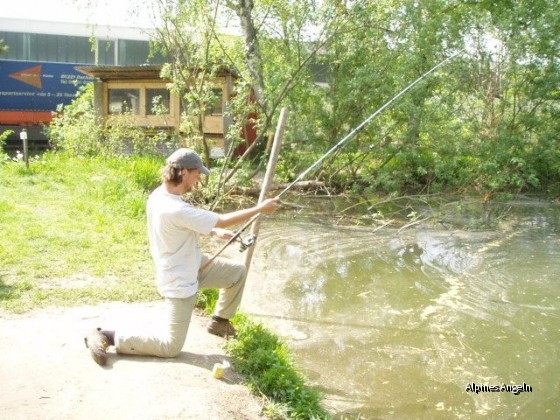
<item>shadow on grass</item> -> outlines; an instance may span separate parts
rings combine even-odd
[[[19,296],[19,291],[13,286],[12,286],[5,284],[1,276],[0,277],[0,301],[5,301],[10,300],[15,297]]]

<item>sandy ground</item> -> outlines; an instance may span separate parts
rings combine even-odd
[[[13,419],[181,419],[263,419],[260,400],[248,391],[237,374],[229,368],[223,379],[215,379],[212,372],[214,364],[227,360],[223,339],[208,334],[205,329],[207,319],[197,314],[193,317],[185,345],[177,359],[165,359],[116,355],[112,349],[107,366],[101,367],[94,362],[84,345],[83,337],[90,329],[99,326],[109,329],[130,322],[139,325],[151,322],[162,313],[161,303],[142,304],[106,303],[102,305],[60,309],[46,309],[22,315],[0,314],[0,418]]]

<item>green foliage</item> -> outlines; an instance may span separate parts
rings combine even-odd
[[[124,161],[129,162],[127,178],[131,180],[137,188],[147,192],[150,192],[156,188],[161,182],[161,168],[164,166],[165,162],[162,157],[152,156],[144,156],[141,158],[137,158],[130,160],[126,160]]]
[[[236,324],[238,331],[238,339],[228,342],[228,350],[232,357],[236,368],[243,374],[248,377],[249,385],[272,400],[275,406],[269,410],[277,414],[285,413],[285,416],[275,418],[289,418],[322,419],[331,417],[321,405],[321,395],[319,391],[305,385],[305,379],[295,368],[286,345],[276,336],[259,324],[257,324],[242,316],[238,316]]]
[[[4,148],[6,139],[12,134],[13,134],[13,130],[7,130],[0,134],[0,165],[5,162],[9,159],[9,157],[5,152]]]
[[[153,155],[159,153],[158,145],[160,141],[160,136],[148,136],[144,129],[133,124],[132,116],[127,114],[107,119],[102,141],[100,146],[99,153],[107,156],[138,155]]]
[[[328,86],[315,89],[317,101],[308,101],[302,88],[306,83],[299,82],[289,95],[297,115],[292,118],[296,125],[287,132],[299,140],[306,139],[311,150],[324,152],[384,104],[409,83],[422,75],[451,51],[463,48],[465,52],[403,96],[344,147],[337,157],[325,163],[318,176],[333,188],[358,191],[381,189],[387,192],[432,191],[461,188],[489,191],[557,190],[560,180],[557,151],[559,147],[557,93],[558,67],[553,58],[557,56],[557,45],[551,41],[549,28],[558,26],[554,13],[547,13],[546,2],[510,4],[507,9],[488,7],[486,3],[460,3],[455,8],[439,0],[422,2],[360,2],[332,10],[333,16],[345,25],[322,49],[316,61],[328,65]],[[301,160],[301,147],[283,151],[285,162]],[[284,167],[289,177],[295,177],[297,164]],[[268,67],[272,73],[279,59],[274,58]],[[273,87],[278,79],[270,79]],[[533,33],[543,33],[536,38]]]
[[[219,289],[204,289],[199,292],[197,299],[196,306],[204,310],[205,314],[213,314],[217,302],[219,297]]]
[[[53,119],[48,131],[51,143],[56,149],[63,150],[70,154],[77,156],[94,156],[98,154],[102,148],[102,141],[103,123],[96,113],[93,106],[93,94],[94,96],[93,83],[82,87],[77,99],[72,104],[59,109],[57,116]]]
[[[308,152],[299,148],[301,145],[296,145],[297,154],[290,151],[285,151],[280,157],[277,163],[276,170],[276,179],[288,182],[294,181],[302,172],[313,164],[320,156],[318,153]]]
[[[6,45],[4,39],[2,38],[0,38],[0,55],[4,54],[4,53],[8,52],[9,48],[10,47]]]

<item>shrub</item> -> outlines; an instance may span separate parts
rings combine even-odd
[[[77,99],[72,104],[59,108],[57,114],[53,119],[47,131],[52,145],[54,148],[63,150],[72,155],[79,156],[93,156],[99,154],[100,146],[102,142],[102,120],[95,114],[93,104],[93,84],[88,84],[80,89]]]

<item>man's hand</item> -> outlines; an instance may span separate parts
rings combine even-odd
[[[275,212],[280,204],[280,198],[278,197],[274,197],[276,198],[267,199],[260,203],[258,207],[260,213],[269,214]]]
[[[260,213],[265,214],[270,214],[277,210],[280,203],[280,197],[275,197],[277,198],[267,199],[257,205],[252,207],[220,215],[219,214],[219,219],[216,225],[217,228],[226,228],[233,225],[250,219]]]
[[[228,240],[232,238],[235,234],[235,232],[228,229],[218,228],[213,228],[211,234],[221,239]]]

